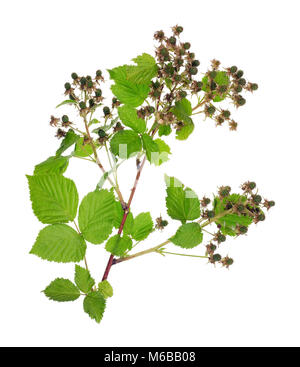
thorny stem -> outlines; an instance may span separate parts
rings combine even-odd
[[[138,169],[133,187],[127,204],[124,210],[124,213],[121,224],[119,228],[118,232],[119,236],[122,233],[124,225],[128,215],[129,211],[136,189],[140,176],[146,160],[146,156],[144,156],[143,160]],[[114,256],[115,255],[111,254],[108,261],[102,280],[106,280],[109,274],[112,264],[113,266],[114,260]]]

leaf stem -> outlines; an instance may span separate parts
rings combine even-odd
[[[187,254],[177,253],[170,252],[164,251],[160,252],[163,254],[169,254],[173,255],[186,256],[191,257],[204,258],[208,258],[208,256],[196,255]]]

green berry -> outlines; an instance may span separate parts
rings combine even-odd
[[[238,81],[238,84],[243,86],[246,85],[246,80],[244,78],[240,78]]]
[[[191,67],[189,71],[191,75],[196,75],[198,73],[198,69],[195,67]]]
[[[201,89],[203,85],[204,84],[200,81],[198,81],[196,85],[197,85],[197,88]]]
[[[86,78],[88,81],[93,79],[92,78],[90,75],[89,75],[87,75]]]
[[[168,225],[168,221],[164,220],[161,221],[161,226],[164,227],[166,227]]]
[[[181,26],[177,26],[176,28],[176,32],[179,33],[183,32],[183,27]]]
[[[78,76],[77,73],[73,72],[71,75],[72,79],[75,80],[79,77]]]
[[[259,195],[254,195],[253,198],[253,200],[255,204],[259,204],[262,200],[262,197]]]
[[[90,99],[89,102],[89,107],[93,107],[95,104],[94,100],[92,99]]]
[[[69,122],[69,117],[67,115],[63,115],[62,117],[62,121],[65,123]]]
[[[106,106],[104,107],[103,108],[103,112],[105,116],[109,115],[110,113],[110,108]]]
[[[67,82],[67,83],[64,84],[64,86],[66,90],[70,90],[71,88],[71,84]]]
[[[81,109],[86,109],[86,103],[82,101],[79,103],[80,110]]]
[[[223,85],[222,86],[221,85],[219,89],[220,93],[225,93],[227,90],[227,86]]]
[[[238,212],[243,212],[244,208],[244,205],[242,204],[238,204],[237,207],[236,206]]]
[[[239,106],[243,106],[246,102],[246,100],[241,96],[239,96],[238,100],[237,98],[237,103]]]
[[[172,36],[172,37],[169,38],[169,40],[170,44],[175,45],[176,43],[176,38]]]
[[[220,261],[222,257],[221,256],[220,254],[214,254],[212,257],[214,262],[216,262]]]
[[[83,86],[86,85],[87,81],[88,80],[84,77],[83,76],[80,80],[80,84]]]
[[[189,55],[190,59],[194,59],[195,58],[195,54],[193,53],[189,53]]]
[[[241,78],[244,74],[245,73],[241,70],[238,70],[235,75],[236,75],[237,78]]]
[[[215,216],[215,212],[212,210],[208,210],[207,213],[207,217],[209,218],[213,218]]]
[[[254,83],[252,83],[251,86],[251,90],[255,91],[256,90],[258,89],[258,84]]]
[[[251,190],[252,190],[256,187],[256,183],[254,182],[249,182],[249,184],[248,185]]]
[[[96,72],[96,76],[99,77],[103,76],[102,75],[102,71],[101,70],[97,70]]]
[[[192,66],[197,67],[200,65],[200,61],[198,60],[193,60],[192,62]]]
[[[152,106],[150,106],[149,109],[149,113],[151,114],[155,112],[155,108]]]
[[[221,242],[225,242],[226,240],[226,239],[225,235],[221,234],[218,236],[218,240]]]
[[[271,207],[275,206],[275,201],[269,201],[269,207]]]
[[[242,235],[243,234],[247,233],[248,229],[246,226],[241,226],[239,227],[239,231]]]
[[[236,73],[237,69],[237,67],[236,66],[232,66],[230,69],[230,71],[232,74]]]
[[[168,56],[169,54],[167,49],[166,48],[162,48],[160,51],[160,54],[163,56]]]
[[[160,95],[161,94],[159,90],[154,90],[153,95],[155,98],[158,98]]]
[[[185,91],[180,91],[179,94],[181,98],[185,98],[187,96],[187,92]]]
[[[225,118],[229,118],[231,114],[229,110],[224,110],[222,113]]]
[[[177,82],[181,80],[181,75],[178,74],[174,76],[174,80]]]
[[[92,80],[88,80],[87,85],[88,88],[93,88],[93,84]]]
[[[242,91],[242,87],[239,85],[235,87],[234,90],[236,93],[240,93]]]
[[[98,131],[98,135],[100,138],[104,138],[106,136],[106,132],[104,130],[100,129]]]
[[[215,71],[211,71],[209,74],[210,78],[213,79],[217,76],[217,72]]]
[[[158,89],[160,86],[160,85],[159,81],[156,81],[152,83],[154,89]]]
[[[265,220],[265,216],[264,213],[260,213],[257,218],[259,221],[264,221]]]
[[[210,105],[212,106],[208,106],[207,109],[207,113],[211,115],[215,113],[216,110],[214,106]]]
[[[213,80],[210,84],[210,88],[211,90],[215,90],[217,87],[217,85]]]
[[[102,95],[102,90],[100,89],[96,89],[95,93],[96,97],[101,97]]]
[[[183,45],[184,49],[186,50],[190,49],[191,45],[189,42],[185,42]]]
[[[233,264],[234,260],[231,258],[226,258],[226,265],[229,266]]]

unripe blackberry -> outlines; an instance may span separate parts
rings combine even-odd
[[[225,93],[227,90],[227,86],[225,85],[223,85],[219,87],[219,92],[221,93]]]
[[[243,106],[246,102],[246,100],[241,96],[240,95],[238,99],[237,97],[237,101],[236,101],[239,106]]]
[[[209,115],[210,113],[210,115],[214,113],[216,111],[215,107],[211,105],[212,106],[208,106],[206,110]]]
[[[182,33],[183,31],[183,27],[181,26],[177,26],[176,29],[177,34],[178,33]]]
[[[150,114],[153,114],[155,112],[155,108],[153,106],[149,106],[149,110],[148,110]]]
[[[185,55],[185,48],[184,50],[183,48],[179,50],[179,54],[182,56]]]
[[[104,138],[106,136],[106,132],[104,130],[100,129],[98,131],[98,135],[100,138]]]
[[[213,80],[210,84],[210,88],[211,90],[215,90],[217,87],[217,85]]]
[[[161,94],[159,90],[154,90],[153,95],[155,98],[158,98],[160,95]]]
[[[82,86],[86,85],[87,81],[85,77],[82,77],[80,80],[80,82],[81,86]]]
[[[223,110],[222,113],[224,117],[225,118],[229,118],[231,114],[229,110]]]
[[[87,81],[93,80],[91,79],[93,78],[89,75],[86,76]]]
[[[166,220],[162,220],[161,222],[161,226],[164,227],[166,227],[168,225],[168,221]]]
[[[271,207],[275,206],[275,201],[269,201],[268,204],[269,202],[269,207]]]
[[[222,257],[221,256],[220,254],[215,254],[212,256],[212,260],[215,262],[216,262],[220,261]]]
[[[70,90],[71,88],[71,84],[67,82],[67,83],[64,84],[64,86],[66,90]]]
[[[78,103],[80,104],[79,105],[80,109],[86,109],[86,103],[82,101]]]
[[[67,115],[63,115],[62,118],[62,122],[66,123],[69,122],[69,117]]]
[[[210,219],[214,217],[215,216],[215,212],[212,210],[208,210],[206,213],[208,218]]]
[[[106,106],[104,107],[103,108],[103,112],[105,116],[109,115],[110,113],[110,108]]]
[[[244,211],[245,208],[243,204],[237,204],[236,208],[239,213],[240,211],[240,213]]]
[[[235,75],[236,75],[237,78],[241,78],[244,74],[245,73],[241,70],[238,70]]]
[[[167,66],[166,64],[165,71],[168,75],[173,75],[174,73],[174,68],[170,62]]]
[[[185,98],[187,96],[187,92],[185,91],[180,91],[179,94],[180,98]]]
[[[190,59],[194,59],[195,58],[195,54],[193,53],[189,53],[189,57]]]
[[[198,69],[195,67],[191,67],[189,71],[190,74],[192,75],[196,75],[198,73]]]
[[[100,89],[96,89],[95,93],[96,97],[101,97],[102,95],[102,90]]]
[[[254,83],[251,83],[251,90],[254,91],[258,89],[258,84]]]
[[[236,73],[237,69],[237,66],[232,66],[231,68],[230,66],[230,71],[232,74]]]
[[[259,204],[262,200],[262,197],[259,195],[254,195],[253,198],[253,200],[255,204]]]
[[[240,78],[238,81],[238,84],[243,86],[246,85],[246,80],[244,78]]]
[[[218,193],[219,193],[220,197],[224,197],[223,198],[229,195],[231,190],[230,186],[221,186]]]
[[[202,89],[203,83],[200,81],[198,81],[197,84],[197,88]]]
[[[181,79],[181,75],[178,74],[174,76],[174,80],[177,82],[179,82]]]
[[[78,76],[77,73],[73,72],[71,75],[72,79],[75,80],[79,77]]]
[[[191,45],[189,42],[185,42],[183,45],[183,48],[186,50],[190,49]]]
[[[200,65],[200,61],[198,60],[193,60],[192,62],[192,66],[197,67]]]
[[[176,43],[176,38],[172,36],[172,37],[169,38],[169,43],[173,45],[177,44]]]
[[[168,56],[169,54],[167,49],[166,48],[162,48],[160,51],[160,54],[163,56]]]
[[[226,240],[226,239],[225,235],[221,234],[219,236],[219,241],[221,242],[225,242]]]
[[[97,70],[96,73],[96,77],[101,77],[102,75],[102,71],[101,70]]]
[[[250,189],[252,190],[256,187],[256,183],[254,182],[249,182],[249,184],[248,184]]]
[[[156,81],[152,83],[152,85],[154,89],[158,89],[160,86],[160,85],[159,81]]]
[[[265,220],[265,216],[264,213],[260,213],[257,217],[258,221],[264,221]]]
[[[238,228],[238,232],[241,234],[243,234],[247,233],[248,229],[246,226],[239,226]]]
[[[94,100],[92,99],[90,99],[89,102],[89,107],[93,107],[95,104]]]
[[[239,85],[238,85],[234,88],[234,92],[237,93],[243,92],[242,91],[242,87]]]
[[[87,87],[89,88],[93,88],[93,84],[92,80],[88,80],[87,83]]]

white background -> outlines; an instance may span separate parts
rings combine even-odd
[[[0,345],[5,346],[299,346],[299,268],[300,254],[299,231],[299,52],[299,1],[155,1],[14,1],[1,2],[1,99],[1,184]],[[73,265],[50,263],[28,254],[38,232],[43,226],[32,214],[25,174],[32,174],[34,165],[54,154],[59,144],[49,123],[50,114],[69,113],[71,107],[58,111],[54,108],[63,98],[64,85],[73,71],[84,74],[93,74],[97,68],[105,69],[124,64],[142,52],[154,53],[153,32],[160,29],[168,30],[177,23],[185,28],[183,39],[192,43],[192,49],[201,61],[201,71],[205,72],[212,58],[220,59],[224,66],[237,65],[245,71],[246,78],[259,84],[259,91],[247,97],[247,106],[235,112],[234,117],[240,124],[237,132],[230,132],[226,126],[217,129],[211,120],[195,119],[196,127],[194,134],[185,142],[168,139],[173,152],[171,161],[157,169],[146,164],[132,207],[134,213],[150,210],[154,218],[165,213],[163,173],[174,175],[195,190],[200,196],[213,193],[220,185],[227,184],[236,189],[247,179],[255,180],[263,196],[276,201],[276,207],[270,211],[265,222],[252,226],[247,236],[227,241],[221,253],[231,255],[236,261],[230,270],[206,264],[207,260],[152,254],[113,267],[109,279],[114,288],[115,295],[108,303],[105,315],[99,326],[82,311],[82,300],[63,304],[49,301],[40,291],[57,276],[73,278]],[[94,188],[100,176],[98,169],[88,162],[73,160],[65,174],[76,182],[81,198]],[[102,246],[89,245],[87,256],[93,276],[99,281],[108,258]],[[134,159],[122,171],[121,186],[127,198],[135,174]],[[156,245],[173,233],[176,228],[174,223],[163,234],[153,235],[147,243],[140,245],[141,249]]]

